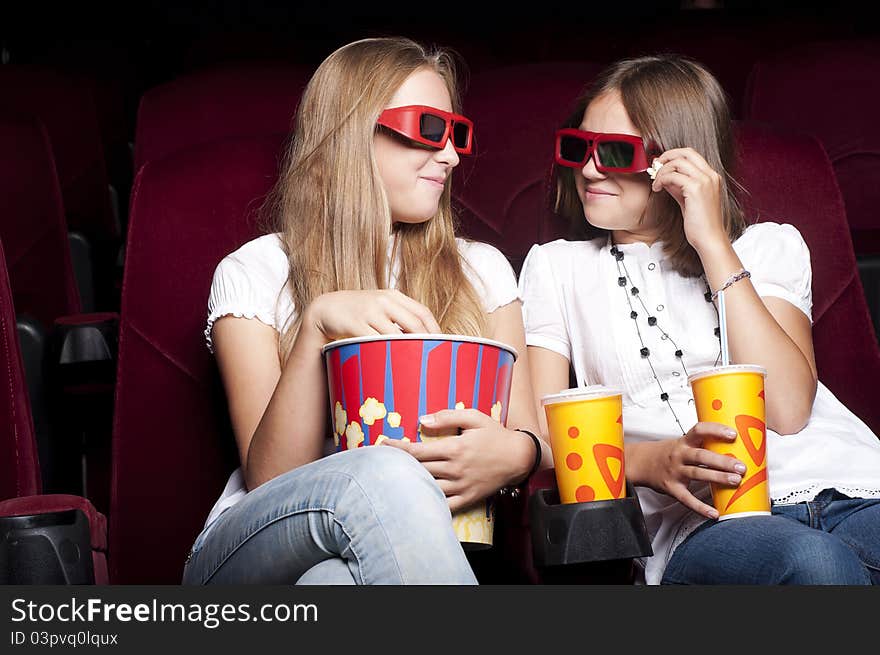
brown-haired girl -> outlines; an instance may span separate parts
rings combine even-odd
[[[811,333],[811,270],[807,246],[794,226],[767,222],[746,227],[734,194],[734,147],[729,112],[720,85],[704,67],[683,57],[664,55],[620,61],[607,68],[588,89],[557,138],[558,210],[588,228],[587,240],[554,242],[532,248],[519,277],[535,399],[568,387],[570,365],[580,385],[602,384],[623,391],[626,476],[637,488],[655,553],[643,563],[646,582],[678,584],[869,584],[880,580],[880,441],[818,381]],[[732,426],[697,421],[687,375],[720,363],[717,291],[725,290],[731,362],[765,367],[768,466],[772,514],[720,521],[709,501],[709,482],[736,487],[748,476],[744,462],[702,448],[705,438],[734,440]]]

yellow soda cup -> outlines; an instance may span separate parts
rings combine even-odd
[[[728,365],[709,369],[691,374],[688,379],[694,396],[698,420],[702,422],[717,422],[735,429],[738,435],[734,443],[713,439],[706,440],[704,447],[712,452],[735,457],[748,467],[738,488],[711,484],[714,505],[719,514],[719,520],[744,516],[769,515],[771,511],[767,466],[764,383],[767,369],[750,365]]]
[[[623,444],[622,397],[620,391],[599,385],[585,387],[572,389],[542,397],[542,404],[547,418],[559,495],[562,503],[572,503],[625,498],[625,470]]]

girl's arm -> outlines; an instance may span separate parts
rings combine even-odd
[[[798,432],[809,419],[817,387],[817,376],[809,318],[789,302],[774,298],[761,299],[748,279],[743,279],[729,287],[724,293],[731,363],[760,365],[767,369],[766,394],[767,426],[777,432],[785,435]],[[721,213],[721,178],[696,151],[689,147],[664,152],[659,159],[664,164],[652,185],[653,191],[667,190],[681,206],[686,236],[699,255],[712,291],[719,289],[729,277],[744,267],[723,228]]]

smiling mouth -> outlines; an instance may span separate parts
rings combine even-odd
[[[445,180],[440,178],[423,177],[421,178],[441,188],[445,186]]]

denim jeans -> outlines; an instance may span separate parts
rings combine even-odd
[[[825,489],[813,501],[773,506],[771,515],[704,522],[676,549],[665,570],[661,584],[748,584],[859,585],[880,584],[880,499],[864,499],[850,498],[833,489]]]
[[[451,525],[451,516],[444,494],[424,467],[410,455],[397,449],[373,446],[331,455],[283,474],[249,492],[240,502],[225,511],[197,537],[185,567],[183,579],[184,584],[237,583],[273,584],[476,584],[476,579]]]

